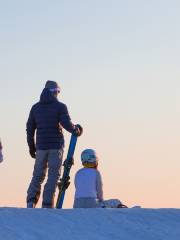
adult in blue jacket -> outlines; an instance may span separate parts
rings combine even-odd
[[[34,105],[31,109],[27,123],[27,140],[31,157],[36,159],[34,167],[33,176],[27,192],[27,207],[31,208],[35,207],[39,199],[41,191],[41,185],[45,178],[48,169],[48,176],[47,181],[44,187],[42,207],[47,208],[54,208],[54,197],[58,179],[59,179],[62,162],[64,145],[63,128],[69,132],[74,134],[80,136],[82,132],[82,129],[72,123],[66,105],[58,101],[57,97],[60,92],[60,88],[56,82],[48,80],[45,85],[40,97],[40,101]],[[36,132],[36,142],[34,138]]]

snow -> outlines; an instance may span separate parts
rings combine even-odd
[[[0,208],[0,240],[41,240],[39,239],[48,240],[56,239],[67,240],[122,240],[180,240],[180,209],[141,209],[137,208],[127,209],[66,209],[62,210],[52,209],[34,209]]]

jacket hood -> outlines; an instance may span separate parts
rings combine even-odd
[[[48,104],[58,101],[56,97],[52,94],[48,88],[44,88],[40,96],[40,103],[44,104]]]

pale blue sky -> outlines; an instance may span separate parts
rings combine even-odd
[[[25,125],[31,105],[39,99],[39,95],[47,79],[53,79],[58,81],[62,88],[61,100],[68,105],[73,121],[81,123],[85,129],[84,135],[79,142],[76,154],[77,158],[84,147],[95,147],[102,157],[103,161],[102,171],[105,177],[105,192],[109,198],[114,190],[114,197],[119,197],[131,204],[136,201],[149,207],[161,207],[162,197],[167,199],[163,206],[169,206],[179,207],[180,198],[177,194],[177,190],[180,186],[179,169],[180,106],[180,72],[179,67],[180,59],[180,27],[180,2],[174,0],[168,1],[158,0],[146,1],[140,0],[132,1],[111,0],[71,1],[40,1],[9,1],[0,1],[0,87],[0,100],[1,118],[0,134],[4,144],[4,150],[6,157],[6,162],[0,166],[0,172],[2,179],[9,175],[16,179],[14,186],[21,191],[21,196],[16,195],[15,204],[21,206],[32,171],[33,163],[28,155],[25,136]],[[149,202],[149,196],[159,193],[161,188],[162,192],[154,201]],[[163,183],[170,184],[171,194],[167,195]],[[7,195],[1,179],[0,195]],[[8,197],[2,198],[3,203],[14,204]],[[72,185],[69,192],[71,200],[73,190]],[[74,172],[80,167],[80,163],[74,167]],[[113,176],[120,180],[114,184]],[[141,182],[145,182],[146,186],[141,186]],[[142,194],[148,188],[149,192]],[[18,168],[22,168],[21,175]],[[6,187],[11,187],[9,182]],[[71,206],[70,202],[66,205]]]

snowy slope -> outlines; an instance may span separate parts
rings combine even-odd
[[[122,240],[180,240],[180,209],[101,209],[76,209],[74,210],[70,209],[62,210],[40,209],[29,209],[7,208],[0,208],[0,240],[33,240],[38,239],[49,240],[53,239],[70,240]]]

